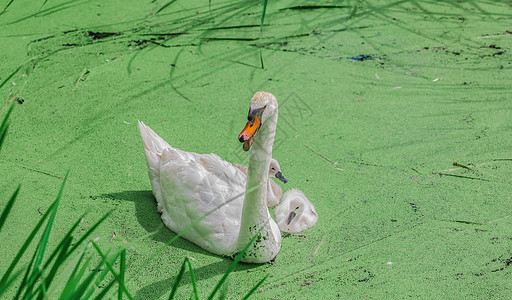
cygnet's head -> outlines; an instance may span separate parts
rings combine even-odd
[[[274,215],[275,213],[276,222],[281,231],[296,234],[302,232],[302,231],[312,227],[318,220],[318,216],[312,203],[307,198],[302,191],[295,189],[291,189],[285,193],[281,202],[275,209]]]
[[[282,173],[279,163],[275,159],[271,159],[269,169],[269,175],[270,177],[274,177],[278,179],[284,183],[287,183],[287,180]]]
[[[261,92],[256,92],[250,102],[250,107],[248,115],[248,121],[241,133],[239,134],[238,138],[240,142],[244,143],[243,148],[245,152],[249,150],[260,127],[272,116],[277,112],[278,108],[277,100],[275,96],[269,92],[259,91]]]

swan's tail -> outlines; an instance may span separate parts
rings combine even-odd
[[[147,161],[148,166],[148,170],[149,176],[155,197],[159,200],[160,196],[159,180],[159,166],[162,154],[164,150],[172,147],[159,136],[149,127],[142,122],[138,120],[138,125],[140,133],[143,143]]]
[[[164,149],[171,148],[169,144],[159,136],[149,127],[142,122],[138,121],[139,130],[142,138],[145,150],[156,154],[161,155]]]

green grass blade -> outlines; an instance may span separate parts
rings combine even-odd
[[[104,268],[104,269],[96,279],[95,285],[98,287],[102,284],[101,283],[104,279],[109,273],[109,272],[108,268]]]
[[[113,264],[118,257],[121,257],[120,262],[121,266],[120,267],[120,272],[119,276],[123,278],[120,278],[124,285],[125,268],[126,260],[125,254],[126,252],[126,248],[125,248],[118,250],[118,252],[112,257],[110,259]],[[105,277],[109,272],[108,268],[105,268],[98,278],[96,280],[96,285],[98,288]],[[113,286],[113,284],[117,283],[117,279],[114,279],[114,280],[110,282],[108,286],[110,286],[109,289]],[[103,290],[101,294],[105,294],[108,292]]]
[[[263,10],[262,13],[260,27],[260,42],[262,38],[263,27],[266,13],[266,12],[268,1],[269,0],[264,0]],[[261,69],[264,69],[264,64],[262,55],[262,51],[263,50],[259,49],[259,55],[260,59]]]
[[[7,135],[9,127],[8,123],[1,131],[0,129],[0,150],[1,150],[3,143]]]
[[[190,259],[186,258],[182,264],[180,271],[173,284],[169,298],[169,300],[175,299],[174,298],[175,294],[177,290],[179,284],[182,278],[185,271],[187,261]]]
[[[4,117],[0,126],[0,130],[1,129],[5,127],[12,112],[14,108],[14,105],[10,105],[5,116]],[[7,78],[7,80],[14,75],[14,73],[18,71],[19,67],[12,75]]]
[[[196,282],[194,272],[191,264],[190,259],[187,258],[186,261],[188,265],[189,270],[190,278],[192,284],[193,290],[194,299],[197,300],[199,299],[198,296]]]
[[[73,253],[84,241],[89,235],[93,233],[96,229],[113,211],[113,209],[108,212],[99,220],[77,241],[73,247],[68,253],[69,255]]]
[[[259,49],[259,55],[260,59],[261,69],[264,69],[264,64],[262,55],[262,51],[263,50]]]
[[[69,174],[68,170],[62,183],[56,199],[55,204],[52,208],[47,225],[40,240],[39,244],[37,248],[36,256],[32,270],[31,275],[29,278],[26,292],[25,293],[26,298],[32,298],[32,289],[36,281],[40,276],[43,271],[43,266],[41,266],[44,255],[48,241],[55,217],[60,200],[62,196],[63,190]]]
[[[44,7],[48,0],[45,0],[39,9],[39,11]]]
[[[0,286],[3,286],[7,281],[10,275],[25,252],[28,247],[32,241],[34,237],[49,215],[52,210],[52,209],[55,204],[55,202],[50,205],[50,206],[48,210],[43,216],[38,223],[34,228],[31,233],[27,238],[25,242],[19,250],[16,256],[13,260],[0,281]]]
[[[111,210],[91,227],[75,244],[70,251],[65,252],[65,255],[62,256],[61,259],[57,260],[51,270],[46,280],[46,288],[48,288],[56,274],[57,271],[65,260],[74,252],[93,231],[109,216],[112,211]],[[67,236],[71,236],[72,233],[77,227],[84,216],[83,214],[73,225],[59,245],[54,251],[46,263],[43,269],[46,269],[53,259],[58,252],[61,248]],[[69,247],[69,245],[65,247],[66,251]],[[37,299],[41,299],[40,297]]]
[[[43,284],[39,285],[41,286],[41,294],[43,299],[48,299],[47,291],[45,285]],[[42,278],[43,282],[44,282],[46,278],[45,277],[43,274]]]
[[[177,1],[175,0],[171,0],[173,1],[170,1],[162,6],[155,14],[155,15],[157,14],[166,8],[171,5],[175,2]]]
[[[19,270],[11,276],[10,277],[6,282],[5,284],[1,285],[0,286],[0,299],[1,299],[3,294],[13,283],[14,282],[16,281],[23,271],[23,269]]]
[[[1,88],[16,74],[22,67],[22,65],[20,65],[17,69],[12,72],[5,80],[0,83],[0,88]],[[10,4],[11,3],[7,4],[10,5]]]
[[[81,284],[75,289],[73,299],[78,299],[82,297],[83,295],[91,285],[92,281],[93,282],[94,278],[97,274],[97,270],[101,270],[100,269],[105,263],[106,265],[107,258],[106,256],[102,256],[102,259],[93,270],[85,279],[81,280]],[[81,272],[80,277],[84,274],[82,273]]]
[[[44,296],[41,292],[48,290],[49,286],[56,274],[58,269],[60,268],[67,257],[67,250],[72,242],[73,236],[68,233],[65,237],[61,244],[55,249],[54,253],[59,253],[52,268],[48,274],[45,278],[44,282],[40,286],[39,290],[40,292],[38,298],[43,300]],[[46,269],[46,266],[42,269]]]
[[[118,273],[113,269],[112,265],[113,264],[108,261],[105,261],[105,263],[109,270],[112,274],[116,280],[119,284],[123,291],[129,299],[133,299],[132,295],[129,292],[124,284],[123,280],[122,282]],[[98,253],[103,258],[105,258],[105,256],[99,247],[95,242],[91,242]]]
[[[226,282],[222,287],[220,290],[219,297],[219,298],[217,299],[222,300],[226,299],[227,294],[227,290],[228,282],[227,280]]]
[[[107,259],[102,259],[102,260],[97,266],[82,282],[75,291],[74,294],[74,298],[78,299],[82,297],[83,295],[91,285],[96,275],[96,270],[98,270],[105,264],[106,260]]]
[[[57,291],[59,288],[62,294],[62,288],[67,285],[67,283],[72,276],[76,273],[80,264],[83,259],[83,255],[87,249],[84,249],[80,255],[78,255],[69,261],[66,265],[58,274],[55,278],[53,282],[48,289],[48,299],[55,299],[58,297],[53,295],[57,293]]]
[[[120,283],[121,281],[123,286],[124,284],[125,275],[126,265],[126,249],[122,249],[120,261],[120,279],[119,277]],[[123,291],[121,288],[121,284],[119,285],[118,294],[118,300],[122,300]]]
[[[5,116],[4,117],[0,126],[0,132],[2,132],[4,130],[8,123],[9,118],[14,108],[14,105],[10,105]]]
[[[90,298],[94,292],[95,290],[94,286],[91,286],[88,291],[84,294],[80,296],[80,299],[86,300]]]
[[[2,12],[3,14],[7,9],[10,5],[11,5],[14,0],[10,0],[10,1],[5,7]]]
[[[14,105],[10,105],[10,106],[5,116],[4,117],[0,126],[0,150],[7,135],[9,125],[8,121],[11,114],[14,108]]]
[[[19,192],[21,185],[18,185],[17,189],[15,191],[11,197],[7,204],[3,210],[2,214],[0,217],[0,232],[3,225],[4,225],[8,215],[10,212]]]
[[[82,214],[72,226],[68,231],[59,244],[54,251],[50,256],[45,264],[45,268],[47,268],[49,266],[53,259],[57,254],[67,238],[67,237],[71,235],[81,222],[85,214]]]
[[[83,274],[87,268],[90,263],[91,259],[89,256],[80,269],[80,266],[85,256],[86,252],[85,249],[78,261],[75,265],[63,290],[61,294],[60,299],[72,299],[72,297],[74,290]]]
[[[91,288],[93,280],[97,273],[103,265],[106,265],[111,271],[115,277],[114,282],[121,282],[120,277],[121,276],[112,271],[111,267],[115,262],[121,255],[121,258],[126,251],[125,248],[119,250],[114,254],[110,256],[108,254],[104,255],[96,244],[92,242],[93,246],[98,250],[98,252],[102,258],[101,262],[98,265],[90,275],[83,280],[80,286],[75,292],[75,298],[87,299],[93,294],[95,289]],[[97,287],[99,284],[104,277],[97,281]],[[123,278],[122,283],[124,287],[124,280]],[[89,291],[86,293],[87,289]]]
[[[52,281],[55,276],[57,271],[68,257],[71,255],[67,250],[69,249],[72,239],[73,239],[72,234],[77,227],[80,223],[85,214],[78,219],[68,231],[57,247],[55,249],[46,262],[43,269],[47,269],[55,256],[58,255],[57,259],[49,273],[45,281],[46,288],[48,289]]]
[[[48,222],[40,241],[38,252],[34,266],[34,272],[41,265],[46,247],[56,214],[60,200],[62,196],[65,184],[69,174],[69,170],[66,174],[64,179],[62,183],[55,201],[55,205],[52,208]]]
[[[64,262],[68,257],[70,257],[73,252],[81,246],[88,236],[90,236],[101,223],[111,214],[113,210],[108,212],[89,229],[75,244],[70,250],[66,252],[66,256],[62,258]],[[56,272],[60,265],[61,264],[54,264],[55,270],[53,267],[50,273],[52,277],[48,276],[48,284],[50,284],[53,279],[55,275],[53,272]],[[82,215],[73,225],[67,234],[71,234],[79,224],[82,219],[84,215]],[[49,263],[52,257],[51,256],[44,268],[48,267],[48,263]],[[70,291],[66,291],[65,295],[71,295]],[[73,273],[74,274],[76,273],[76,269]]]
[[[233,262],[228,268],[223,276],[217,284],[212,292],[208,298],[210,300],[212,299],[225,282],[230,273],[233,271],[238,263],[244,255],[248,249],[256,239],[256,238],[260,236],[261,228],[258,231],[244,248],[236,257]]]
[[[249,298],[261,285],[265,282],[269,275],[268,273],[267,275],[262,278],[242,299],[244,300]]]
[[[29,278],[30,271],[36,256],[37,252],[34,252],[34,253],[27,268],[26,267],[26,271],[21,283],[16,294],[15,299],[18,299],[20,296],[22,292],[27,286],[27,281]]]
[[[116,280],[112,280],[107,286],[103,288],[102,292],[95,297],[94,299],[98,299],[96,300],[103,299],[105,297],[108,292],[114,285],[117,281]]]
[[[260,28],[260,34],[262,33],[264,22],[264,20],[266,13],[267,6],[268,0],[264,0],[263,12],[262,12]]]

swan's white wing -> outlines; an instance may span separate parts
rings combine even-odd
[[[245,166],[238,164],[234,164],[234,166],[240,169],[244,174],[245,175],[247,175],[248,168]]]
[[[160,163],[160,182],[162,198],[162,202],[159,206],[164,223],[176,232],[180,231],[195,220],[211,212],[213,212],[192,229],[183,236],[204,248],[213,252],[222,251],[228,251],[234,246],[239,230],[244,195],[245,183],[243,173],[237,168],[213,154],[198,154],[170,148],[163,151]],[[231,202],[218,209],[217,208],[227,201]]]
[[[241,186],[245,186],[246,178],[244,172],[240,168],[233,164],[222,159],[217,155],[213,153],[208,154],[196,154],[199,162],[203,165],[206,170],[212,174],[217,178],[223,181],[232,185]]]

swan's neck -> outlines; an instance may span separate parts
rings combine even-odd
[[[239,250],[243,249],[253,236],[262,228],[261,235],[247,252],[243,260],[247,262],[260,262],[259,260],[267,261],[275,256],[279,250],[280,246],[280,241],[274,236],[269,221],[269,214],[267,206],[267,187],[269,178],[268,173],[270,163],[272,156],[272,151],[277,123],[277,110],[276,113],[261,126],[253,143],[249,158],[246,189],[241,221],[241,225],[238,240],[238,246]],[[259,185],[259,188],[251,190],[251,188]],[[262,258],[263,255],[269,256],[269,259]],[[267,249],[263,252],[261,249]]]

